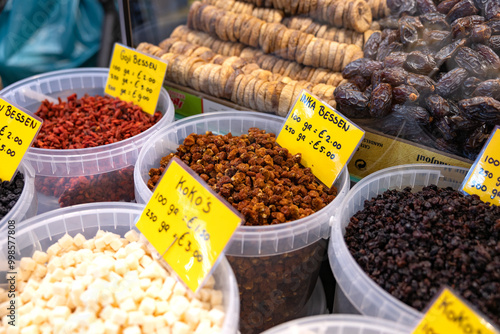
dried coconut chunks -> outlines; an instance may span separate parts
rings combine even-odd
[[[292,60],[308,66],[328,68],[340,72],[347,64],[356,59],[363,57],[363,52],[359,46],[331,41],[316,37],[311,34],[304,33],[297,30],[289,29],[284,25],[276,23],[267,23],[252,16],[243,14],[234,14],[200,2],[196,2],[191,6],[188,18],[188,28],[204,31],[225,41],[232,40],[230,35],[241,43],[255,47],[260,47],[264,53],[273,53],[282,58]]]
[[[282,10],[288,15],[300,15],[304,14],[311,17],[339,28],[346,28],[361,32],[368,30],[372,22],[372,11],[369,5],[364,0],[244,0],[260,7],[264,6]]]
[[[313,35],[319,38],[339,42],[339,43],[354,44],[362,48],[373,32],[374,31],[370,29],[362,33],[343,28],[337,28],[315,22],[314,20],[310,18],[297,16],[298,17],[287,17],[281,22],[290,29],[298,30],[304,33]]]
[[[255,7],[253,4],[239,1],[217,0],[202,0],[204,3],[215,6],[221,9],[232,12],[251,15],[259,19],[272,23],[277,23],[281,22],[284,16],[283,11],[271,8],[267,8]]]

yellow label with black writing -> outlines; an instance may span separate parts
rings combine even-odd
[[[344,116],[304,89],[291,109],[277,138],[277,144],[288,149],[292,156],[300,152],[302,156],[301,165],[311,168],[314,175],[327,186],[331,187],[344,167],[349,161],[364,137],[364,131]]]
[[[140,217],[136,225],[167,263],[176,273],[189,289],[195,292],[200,288],[210,272],[235,231],[242,222],[243,218],[233,207],[227,204],[212,190],[204,186],[204,182],[182,162],[175,157],[169,164]]]
[[[113,52],[107,80],[105,87],[105,93],[128,102],[132,102],[140,107],[146,112],[150,114],[155,113],[158,100],[166,72],[167,64],[161,60],[116,43]]]
[[[415,334],[447,334],[451,333],[464,334],[474,333],[491,334],[498,334],[494,327],[485,319],[476,313],[449,289],[445,288],[428,310],[422,320],[412,333]]]
[[[31,115],[8,102],[0,98],[0,159],[2,166],[0,169],[0,181],[11,181],[13,178],[26,152],[29,148],[36,137],[42,125],[42,121],[38,116]]]
[[[478,195],[482,201],[497,205],[500,205],[500,127],[496,125],[489,139],[483,148],[467,176],[462,188],[465,193]]]

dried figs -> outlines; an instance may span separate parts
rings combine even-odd
[[[390,108],[392,101],[392,88],[390,84],[385,83],[381,83],[375,87],[372,92],[371,97],[370,114],[372,117],[379,118],[386,116],[390,112]]]

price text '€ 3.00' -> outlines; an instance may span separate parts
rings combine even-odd
[[[140,230],[179,277],[193,292],[197,291],[201,286],[237,228],[243,220],[241,215],[233,208],[218,197],[215,192],[203,185],[203,181],[178,159],[174,158],[170,162],[161,179],[158,183],[136,226]]]
[[[302,157],[301,164],[310,168],[314,175],[328,187],[331,187],[360,144],[364,136],[364,131],[355,124],[305,90],[303,90],[298,99],[291,109],[282,129],[278,135],[277,142],[280,146],[287,148],[292,155],[301,153]]]
[[[465,193],[478,195],[482,201],[491,203],[496,205],[500,205],[500,127],[496,126],[493,130],[489,139],[473,165],[465,179],[462,189]]]
[[[115,44],[110,66],[109,73],[105,88],[105,93],[128,102],[132,102],[140,107],[146,112],[150,114],[155,113],[158,100],[166,71],[166,63],[153,57],[145,55],[135,50],[119,44]]]
[[[15,175],[24,155],[31,145],[42,125],[42,120],[35,116],[29,114],[14,106],[10,103],[0,98],[0,161],[2,161],[2,168],[0,168],[0,179],[3,181],[10,181]]]

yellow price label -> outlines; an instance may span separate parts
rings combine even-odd
[[[291,109],[277,138],[277,143],[281,146],[288,149],[291,154],[302,153],[301,165],[309,167],[315,176],[328,187],[332,186],[344,167],[348,163],[363,139],[365,132],[359,127],[348,119],[304,89]]]
[[[0,98],[0,161],[2,161],[2,167],[0,170],[0,180],[5,181],[11,181],[13,178],[26,152],[29,148],[36,137],[41,127],[43,121],[38,117],[30,114]]]
[[[146,112],[153,115],[155,113],[158,100],[166,72],[167,64],[161,60],[116,43],[113,52],[107,80],[105,87],[105,93],[128,102],[132,102],[139,106]]]
[[[178,158],[174,158],[170,162],[139,219],[136,226],[162,256],[167,263],[191,291],[195,292],[201,287],[235,231],[244,219],[233,207],[227,204],[212,190],[204,186],[204,182],[182,162]]]
[[[440,334],[459,333],[466,334],[471,333],[496,334],[500,333],[488,321],[474,311],[448,288],[444,288],[441,293],[428,310],[418,326],[414,329],[413,334]]]
[[[500,126],[495,126],[489,139],[478,156],[474,164],[467,175],[462,186],[462,191],[470,195],[475,194],[479,196],[482,201],[497,205],[500,205]]]

